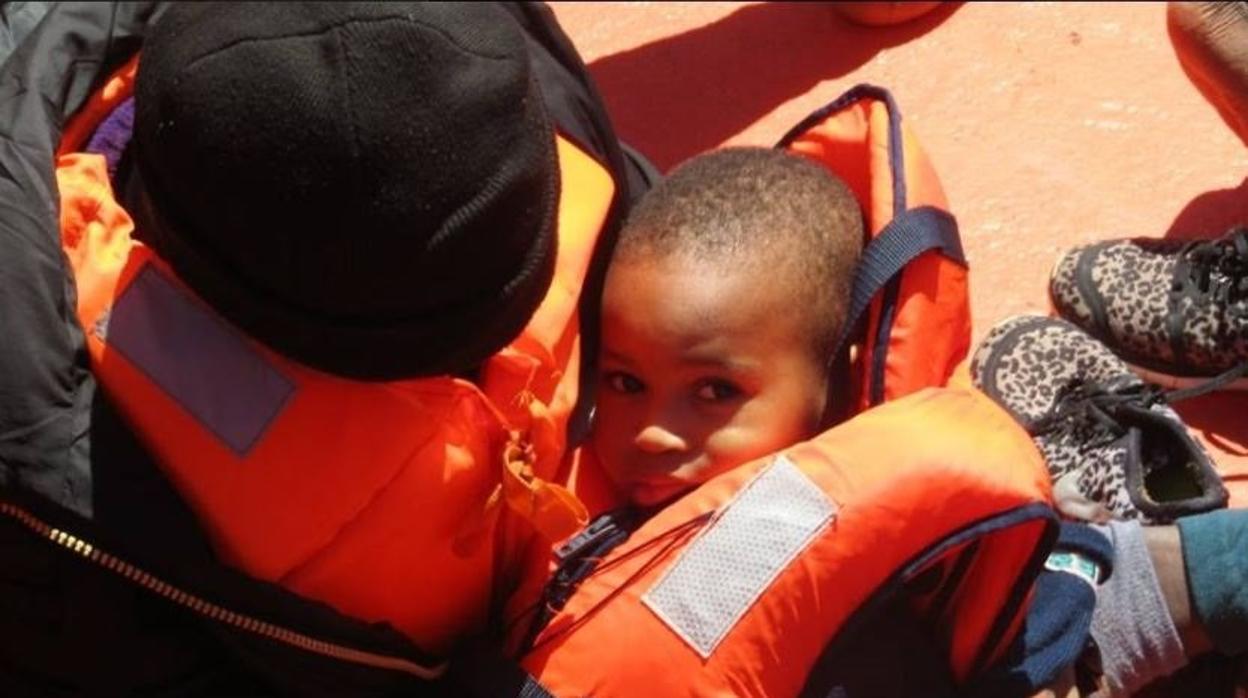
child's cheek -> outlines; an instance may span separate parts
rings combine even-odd
[[[766,455],[771,449],[765,444],[758,443],[749,430],[730,428],[725,428],[714,433],[705,441],[704,454],[708,464],[706,470],[698,475],[702,482],[744,464],[759,456]]]
[[[617,429],[596,427],[591,437],[590,446],[594,452],[599,467],[617,487],[624,486],[629,480],[623,443],[629,436]]]

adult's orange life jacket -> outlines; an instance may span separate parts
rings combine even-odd
[[[902,122],[901,112],[888,90],[862,83],[808,116],[787,133],[776,146],[807,157],[829,169],[845,181],[862,206],[867,238],[854,280],[848,322],[831,360],[850,364],[849,383],[852,392],[849,409],[830,417],[829,423],[925,387],[945,385],[969,350],[971,326],[967,267],[956,224],[934,169],[919,144]],[[844,397],[828,404],[844,404]]]
[[[425,650],[440,654],[483,621],[513,537],[535,528],[557,540],[584,522],[584,509],[565,490],[548,482],[562,454],[566,423],[578,397],[579,341],[577,307],[581,285],[613,195],[613,180],[597,162],[561,137],[557,146],[562,180],[555,279],[534,317],[519,337],[484,364],[477,384],[447,376],[376,384],[344,380],[298,364],[245,337],[197,298],[153,251],[131,238],[132,221],[113,196],[102,156],[77,152],[98,123],[132,92],[137,56],[108,82],[66,128],[58,162],[63,248],[73,269],[78,292],[78,315],[86,335],[94,374],[204,527],[219,557],[231,565],[362,620],[389,622]],[[158,579],[148,579],[152,591],[248,631],[255,624]],[[419,675],[423,668],[397,667]]]
[[[919,392],[867,412],[811,440],[715,478],[661,511],[605,556],[539,634],[522,664],[534,681],[556,696],[759,696],[836,695],[842,674],[829,669],[841,631],[885,604],[903,600],[943,650],[954,683],[964,681],[998,657],[1019,626],[1030,588],[1057,533],[1044,465],[1028,436],[1004,411],[975,391],[940,389]]]

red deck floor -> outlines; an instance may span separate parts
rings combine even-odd
[[[970,259],[976,340],[995,322],[1021,312],[1049,312],[1046,288],[1049,268],[1060,252],[1087,241],[1122,236],[1211,236],[1248,217],[1248,152],[1184,76],[1168,39],[1164,4],[1032,3],[951,4],[907,25],[867,29],[843,22],[826,4],[656,3],[555,3],[555,12],[596,76],[622,137],[665,168],[703,150],[726,144],[770,145],[802,117],[856,83],[869,82],[890,88],[939,171]],[[1179,407],[1192,429],[1208,444],[1233,493],[1233,504],[1248,505],[1248,393],[1197,398]]]

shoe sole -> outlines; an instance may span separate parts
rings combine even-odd
[[[1054,302],[1052,289],[1054,280],[1061,262],[1069,251],[1058,253],[1051,263],[1047,278],[1048,282],[1046,286],[1046,296],[1048,300],[1051,315],[1057,317],[1061,317],[1057,310],[1056,305]]]
[[[1193,377],[1177,376],[1149,369],[1129,361],[1127,363],[1134,372],[1143,379],[1153,384],[1169,389],[1184,389],[1200,385],[1209,382],[1212,377],[1208,376],[1199,376]],[[1229,392],[1248,391],[1248,376],[1232,382],[1218,388],[1214,393],[1221,392]]]

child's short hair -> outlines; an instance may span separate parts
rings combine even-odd
[[[622,231],[615,251],[615,260],[680,257],[703,262],[749,266],[768,271],[767,282],[789,284],[795,308],[809,316],[812,348],[820,359],[828,359],[847,316],[852,277],[864,237],[861,208],[847,186],[824,168],[804,158],[776,149],[735,147],[703,154],[684,162],[637,204]]]

